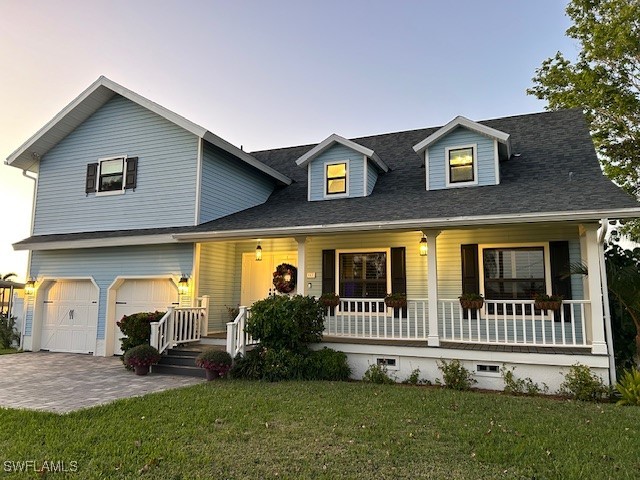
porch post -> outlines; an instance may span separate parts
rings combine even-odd
[[[307,237],[295,237],[295,240],[297,243],[298,248],[297,255],[298,266],[297,271],[297,277],[296,294],[301,295],[305,295],[306,279],[306,243]]]
[[[429,327],[428,340],[428,346],[437,348],[440,344],[438,328],[438,292],[437,269],[437,237],[441,231],[424,231],[427,241],[427,268],[428,272],[427,276],[428,290],[428,323]]]
[[[608,354],[605,338],[604,319],[602,296],[602,287],[600,271],[600,251],[598,243],[597,231],[600,226],[596,224],[586,224],[581,226],[581,232],[585,239],[584,243],[586,247],[586,261],[588,269],[587,281],[588,287],[588,297],[590,301],[591,338],[592,344],[592,354],[604,355]]]

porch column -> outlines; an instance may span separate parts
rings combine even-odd
[[[603,306],[602,299],[602,287],[600,271],[600,248],[599,250],[597,231],[600,225],[594,224],[581,225],[581,234],[584,238],[584,244],[586,248],[586,261],[588,269],[587,282],[588,287],[587,291],[590,304],[590,320],[592,348],[592,354],[604,355],[608,354],[605,338]]]
[[[438,328],[438,292],[437,269],[437,237],[441,231],[425,230],[424,233],[427,240],[427,268],[428,272],[427,276],[428,290],[428,323],[429,327],[428,340],[428,346],[433,347],[437,347],[440,345]]]
[[[307,237],[295,237],[295,242],[296,240],[298,248],[297,255],[298,266],[297,269],[297,277],[296,294],[305,295],[306,279],[306,243]]]

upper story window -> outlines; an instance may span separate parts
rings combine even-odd
[[[470,184],[477,183],[476,149],[475,146],[463,146],[465,147],[447,148],[447,182],[449,185],[462,184]]]
[[[98,191],[100,192],[115,191],[123,191],[124,173],[124,157],[101,160],[99,166],[99,174]]]
[[[326,170],[325,177],[326,177],[325,194],[330,195],[347,194],[348,178],[348,166],[346,162],[329,164],[325,166]]]

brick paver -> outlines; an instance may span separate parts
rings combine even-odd
[[[116,357],[94,357],[89,355],[42,352],[27,352],[18,354],[0,355],[0,407],[20,408],[63,413],[107,403],[118,399],[144,395],[149,393],[201,383],[203,379],[170,375],[150,374],[146,376],[137,376],[131,372],[125,370],[120,359]]]

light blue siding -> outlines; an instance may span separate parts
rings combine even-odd
[[[327,164],[344,162],[348,160],[349,165],[348,169],[348,189],[349,197],[360,197],[365,196],[364,187],[364,158],[362,154],[355,151],[340,144],[335,144],[313,159],[309,165],[310,171],[310,182],[309,186],[310,200],[327,200],[324,195],[325,183],[325,165]]]
[[[203,154],[201,199],[200,208],[200,224],[212,220],[264,203],[272,192],[274,188],[274,182],[264,175],[235,158],[206,143]]]
[[[376,180],[377,182],[378,174],[376,168],[373,166],[371,161],[368,161],[367,164],[367,195],[371,194],[375,186]]]
[[[176,275],[193,272],[193,244],[180,244],[178,245],[157,245],[87,249],[34,251],[32,255],[30,275],[38,278],[93,277],[100,289],[97,331],[97,339],[104,339],[107,297],[107,290],[117,276],[129,276]],[[25,335],[31,335],[33,312],[33,305],[30,306],[25,327]]]
[[[448,160],[445,156],[445,149],[449,147],[454,148],[462,145],[477,144],[477,149],[476,156],[478,164],[477,173],[478,171],[478,186],[491,185],[495,185],[495,171],[494,140],[485,136],[461,127],[459,127],[454,130],[428,148],[429,162],[429,190],[446,189],[446,171]]]
[[[198,138],[192,134],[154,113],[120,96],[116,96],[46,154],[41,160],[34,220],[34,234],[65,233],[193,225],[195,220],[195,202]],[[138,156],[137,188],[121,195],[101,196],[84,194],[87,165],[101,158],[117,155]]]

